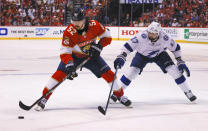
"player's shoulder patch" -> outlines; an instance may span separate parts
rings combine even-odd
[[[164,35],[163,38],[166,42],[167,41],[169,40],[169,36],[168,35]]]
[[[65,36],[63,40],[63,44],[65,45],[69,45],[69,39],[71,39],[67,36]]]
[[[147,38],[147,34],[143,33],[142,32],[141,36],[144,40],[145,39]]]

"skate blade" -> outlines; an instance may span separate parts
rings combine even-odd
[[[38,106],[37,106],[33,109],[36,111],[40,112],[44,110],[42,107]]]

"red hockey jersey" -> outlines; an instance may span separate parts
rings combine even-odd
[[[111,32],[97,21],[95,20],[90,20],[89,23],[87,32],[83,32],[80,36],[77,31],[73,24],[70,24],[66,29],[64,32],[62,41],[62,45],[60,51],[61,51],[60,56],[61,60],[66,64],[69,60],[72,60],[73,62],[72,53],[79,58],[81,58],[85,57],[90,54],[88,52],[91,46],[91,44],[94,40],[95,42],[98,36],[100,38],[99,43],[104,47],[111,43],[112,39],[110,33]]]

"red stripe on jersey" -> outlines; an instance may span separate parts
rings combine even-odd
[[[114,72],[113,72],[110,70],[108,70],[108,71],[102,74],[102,78],[104,79],[109,83],[113,81],[114,77]]]
[[[112,40],[112,38],[110,37],[106,38],[108,37],[103,37],[105,38],[100,39],[99,43],[104,47],[110,44]]]
[[[60,57],[63,63],[64,62],[66,65],[67,63],[67,62],[71,60],[72,62],[73,60],[73,59],[71,55],[72,54],[61,54]]]
[[[66,76],[67,75],[63,72],[58,70],[58,71],[55,72],[52,76],[52,78],[58,81],[59,82],[63,81],[63,80]]]

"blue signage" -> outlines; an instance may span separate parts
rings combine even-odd
[[[46,34],[48,32],[49,28],[37,28],[35,29],[36,31],[36,36],[42,36]]]
[[[64,30],[60,30],[62,29],[53,31],[53,35],[62,35],[64,32]]]
[[[8,33],[8,29],[6,28],[0,28],[0,35],[7,35]]]
[[[132,4],[130,3],[135,4],[133,3],[138,4],[140,4],[145,3],[143,4],[149,3],[153,3],[157,4],[162,2],[162,0],[120,0],[120,3],[128,4]]]

